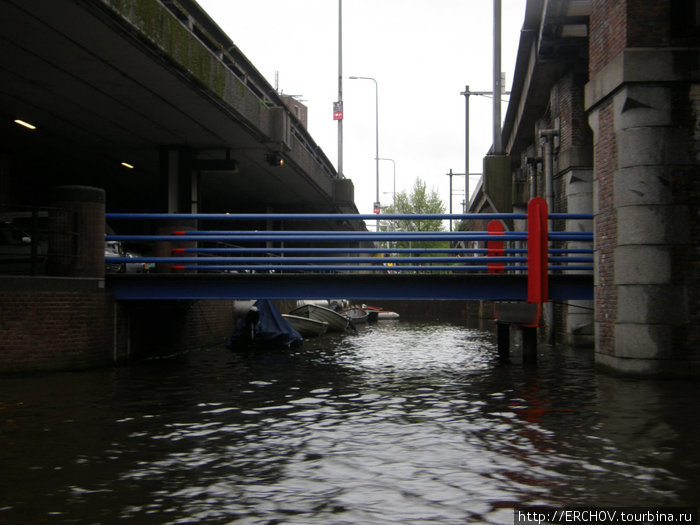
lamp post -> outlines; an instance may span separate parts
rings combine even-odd
[[[340,112],[339,115],[334,116],[338,121],[338,169],[337,169],[339,178],[343,178],[343,113],[342,66],[342,0],[338,0],[338,99],[337,106]]]
[[[375,155],[376,169],[376,198],[374,206],[375,213],[379,213],[380,206],[379,183],[379,139],[378,94],[378,84],[375,78],[369,77],[351,76],[350,79],[355,80],[369,80],[375,83],[375,141],[376,151]],[[377,219],[377,231],[379,231],[379,219]]]
[[[469,154],[470,138],[469,111],[470,97],[471,95],[482,96],[489,96],[494,95],[494,91],[470,91],[469,85],[465,86],[465,91],[461,92],[460,94],[465,96],[465,173],[470,174],[469,168],[470,158]],[[469,208],[470,184],[469,175],[465,176],[465,196],[464,213],[469,213]],[[505,78],[504,73],[501,73],[501,85],[505,85]],[[510,91],[502,91],[502,95],[509,95]]]
[[[464,213],[468,213],[469,211],[470,184],[469,175],[469,168],[470,158],[469,154],[470,140],[470,131],[469,120],[470,116],[469,111],[470,95],[490,95],[493,93],[489,91],[470,91],[469,86],[467,85],[464,92],[459,93],[465,96],[465,173],[467,174],[465,177],[465,196]]]

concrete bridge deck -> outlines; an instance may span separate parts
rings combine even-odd
[[[6,0],[0,3],[0,69],[4,73],[0,98],[0,140],[12,156],[12,194],[5,193],[2,204],[47,204],[52,187],[65,184],[91,185],[107,190],[109,208],[135,211],[155,208],[167,212],[290,211],[355,212],[352,183],[339,175],[299,120],[287,109],[279,95],[253,65],[195,2],[84,0],[37,2]],[[14,123],[18,118],[37,127],[33,131]]]

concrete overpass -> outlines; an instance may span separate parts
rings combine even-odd
[[[193,0],[1,0],[0,5],[0,68],[3,80],[0,86],[0,207],[50,204],[52,187],[76,183],[106,189],[108,211],[209,212],[355,212],[352,181],[339,177],[332,164],[272,87],[208,15]],[[15,123],[18,118],[37,127],[32,131]],[[275,165],[282,158],[284,166]]]

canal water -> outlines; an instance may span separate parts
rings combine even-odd
[[[595,373],[590,351],[562,348],[542,348],[537,368],[523,366],[516,353],[510,365],[498,363],[491,334],[454,325],[387,322],[361,329],[358,333],[311,340],[292,353],[235,354],[221,347],[105,370],[0,378],[0,523],[180,524],[189,523],[294,524],[411,524],[512,523],[514,505],[675,506],[698,504],[700,491],[698,382],[619,379]]]

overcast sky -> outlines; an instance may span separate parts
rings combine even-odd
[[[439,193],[449,211],[449,170],[464,174],[465,150],[465,97],[460,94],[468,84],[471,91],[492,91],[493,7],[492,0],[343,0],[343,93],[344,107],[343,174],[354,181],[356,203],[360,213],[371,213],[375,199],[375,87],[372,81],[347,79],[351,76],[373,77],[377,80],[379,97],[379,158],[393,158],[396,166],[395,191],[409,191],[418,176]],[[274,87],[277,73],[280,92],[298,96],[308,108],[308,130],[336,168],[338,159],[338,125],[333,119],[333,102],[338,99],[338,0],[196,0]],[[492,100],[474,95],[470,99],[470,173],[481,173],[483,157],[492,144]],[[526,0],[502,0],[502,69],[506,74],[506,90],[510,89]],[[391,203],[394,186],[394,169],[390,161],[380,161],[380,199],[383,206]],[[464,177],[454,177],[453,211],[459,213],[464,196]],[[472,190],[477,179],[472,177]]]

